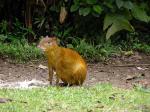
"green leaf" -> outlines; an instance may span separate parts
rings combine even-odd
[[[110,2],[112,1],[107,2],[109,1],[104,1],[104,3],[103,4],[107,7],[111,9],[115,8],[114,7],[114,5]]]
[[[150,21],[150,17],[149,17],[144,9],[137,5],[134,5],[134,6],[131,11],[133,16],[135,16],[133,17],[141,21],[145,22],[149,22]]]
[[[0,34],[0,41],[2,41],[2,42],[8,38],[8,37],[2,34]]]
[[[114,14],[116,15],[110,14],[108,16],[107,14],[104,20],[104,25],[103,30],[106,30],[108,28],[106,35],[106,39],[108,39],[114,34],[119,31],[123,30],[123,29],[128,31],[133,32],[134,30],[133,26],[131,25],[127,19],[119,15]],[[110,27],[110,28],[107,27],[111,26]]]
[[[86,3],[91,5],[96,4],[97,0],[86,0]]]
[[[97,13],[93,11],[92,12],[91,14],[96,17],[100,17],[101,16]]]
[[[73,12],[77,11],[79,9],[79,5],[78,4],[74,4],[73,6],[72,4],[70,11]]]
[[[101,14],[102,10],[101,6],[99,5],[95,5],[94,4],[93,9],[96,13]]]
[[[133,3],[130,1],[125,1],[123,7],[127,9],[132,9],[133,7]]]
[[[130,11],[131,10],[122,10],[124,11],[120,11],[120,14],[125,18],[128,20],[132,20],[133,17]]]
[[[114,21],[113,16],[114,15],[108,14],[107,14],[104,19],[103,31],[104,30],[106,30],[112,23],[113,25],[113,19]]]
[[[123,6],[124,2],[125,1],[120,0],[116,0],[116,4],[118,8],[121,8]]]
[[[80,0],[74,0],[72,1],[76,4],[79,4]]]
[[[79,15],[87,16],[90,12],[91,10],[91,8],[80,8],[79,11]]]

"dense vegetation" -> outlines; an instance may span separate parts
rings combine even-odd
[[[50,35],[56,35],[61,41],[61,45],[68,47],[73,48],[77,50],[85,57],[89,59],[96,60],[102,57],[107,57],[113,54],[115,54],[123,50],[128,51],[136,50],[148,53],[150,53],[150,28],[149,24],[150,20],[150,8],[148,4],[150,4],[150,0],[85,0],[20,0],[1,0],[0,3],[0,54],[8,56],[14,58],[20,56],[19,60],[23,58],[20,57],[24,56],[23,60],[31,60],[29,59],[40,57],[40,52],[36,48],[31,49],[29,43],[34,47],[41,36]]]

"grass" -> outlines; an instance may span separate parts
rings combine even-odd
[[[10,43],[12,44],[6,43],[1,43],[0,41],[0,55],[6,57],[7,57],[18,62],[24,62],[36,59],[39,59],[43,57],[43,56],[40,50],[34,45],[30,45],[26,42],[20,43],[22,42]]]
[[[110,42],[101,43],[97,45],[91,42],[87,42],[85,39],[81,39],[77,37],[78,38],[72,38],[72,44],[68,44],[67,47],[70,48],[74,49],[80,53],[83,57],[90,61],[96,61],[103,60],[107,58],[112,55],[117,54],[121,53],[120,52],[120,48],[111,44]]]
[[[6,103],[0,104],[0,112],[65,112],[117,112],[149,112],[150,110],[150,91],[144,91],[141,89],[123,90],[125,89],[115,88],[108,84],[104,84],[100,85],[97,85],[93,87],[63,87],[65,88],[57,87],[48,87],[44,88],[28,89],[23,90],[17,89],[0,89],[0,97],[3,98],[9,98],[13,100],[12,102],[8,102]],[[27,103],[21,103],[21,101],[25,102]]]
[[[139,44],[135,43],[134,44],[133,49],[138,51],[141,52],[148,54],[150,54],[150,45],[142,43],[137,43]]]
[[[79,52],[86,60],[91,61],[97,61],[104,60],[110,57],[110,56],[120,54],[122,50],[129,51],[138,51],[143,52],[149,54],[150,52],[150,46],[147,44],[141,43],[137,41],[134,41],[129,43],[125,41],[123,41],[120,45],[119,43],[115,45],[110,41],[102,42],[100,41],[99,43],[95,44],[91,41],[87,41],[87,40],[76,37],[70,37],[71,43],[67,44],[67,48],[71,48]],[[19,40],[16,39],[16,37],[14,38],[8,36],[0,35],[0,55],[4,57],[7,57],[15,61],[20,62],[25,62],[37,59],[43,58],[43,55],[41,51],[37,48],[35,44],[28,44],[28,43],[25,39]],[[5,41],[7,38],[11,40],[11,42],[5,42]]]
[[[36,59],[39,59],[43,57],[42,53],[34,44],[30,45],[28,43],[26,40],[14,40],[10,43],[5,43],[0,41],[0,55],[6,57],[7,57],[18,62],[24,62]],[[107,43],[100,45],[96,45],[87,42],[83,39],[77,38],[79,39],[74,39],[72,44],[68,44],[67,47],[70,48],[71,48],[77,51],[85,58],[90,61],[93,61],[98,60],[96,61],[102,60],[108,57],[112,54],[119,53],[119,50],[114,46],[109,43]]]

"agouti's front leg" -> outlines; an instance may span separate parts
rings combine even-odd
[[[53,75],[53,71],[52,67],[49,67],[49,78],[48,79],[50,83],[51,86],[52,84]]]
[[[56,84],[58,87],[59,83],[59,78],[56,73]]]

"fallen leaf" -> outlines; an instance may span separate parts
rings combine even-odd
[[[136,67],[138,70],[144,70],[148,69],[148,68]]]
[[[65,7],[61,7],[60,14],[59,21],[61,24],[64,23],[65,20],[67,15],[67,11]]]
[[[38,66],[38,67],[42,69],[47,69],[48,67],[41,64]]]
[[[136,75],[138,74],[134,75],[128,75],[126,78],[126,80],[131,80],[144,77],[146,75],[142,73],[143,74],[140,74]]]

